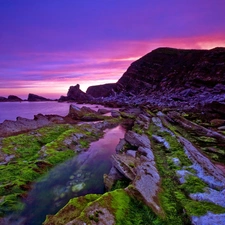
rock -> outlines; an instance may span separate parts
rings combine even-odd
[[[152,135],[152,138],[159,143],[162,143],[164,145],[166,149],[170,149],[170,145],[163,137],[155,135]]]
[[[180,136],[178,138],[185,148],[185,152],[189,159],[192,161],[193,165],[192,167],[196,170],[199,178],[200,178],[212,188],[216,188],[220,190],[225,188],[225,174],[217,167],[205,156],[198,151],[192,144],[191,142],[184,138]]]
[[[88,87],[88,88],[86,92],[89,95],[95,98],[103,97],[107,97],[113,94],[114,94],[114,93],[113,89],[117,86],[116,85],[115,83],[110,83],[106,84],[93,86]]]
[[[103,109],[98,109],[98,113],[101,114],[105,114],[110,112],[110,110],[102,108]]]
[[[2,97],[0,95],[0,102],[17,102],[24,101],[22,99],[14,95],[9,95],[8,98]]]
[[[10,101],[15,102],[13,101],[17,102],[17,101],[21,102],[22,100],[22,99],[14,95],[9,95],[8,97],[8,101]]]
[[[136,152],[138,151],[132,150],[127,150],[126,153],[128,156],[131,156],[135,158],[136,156]]]
[[[107,190],[110,191],[113,186],[117,180],[121,180],[125,177],[114,167],[112,167],[108,175],[106,174],[104,174],[104,183]]]
[[[214,138],[218,141],[222,143],[225,143],[225,136],[217,132],[206,128],[188,120],[179,115],[179,113],[175,112],[168,112],[167,115],[182,127],[189,131],[196,133],[197,135],[201,137],[202,136],[213,138]]]
[[[7,98],[0,96],[0,102],[6,102],[7,100]]]
[[[75,86],[70,86],[69,90],[68,90],[66,98],[65,96],[61,96],[59,100],[60,102],[65,101],[73,101],[81,103],[87,102],[92,99],[91,96],[87,95],[87,94],[80,90],[80,85],[78,84]]]
[[[133,146],[137,147],[142,146],[140,147],[145,147],[150,148],[150,141],[146,135],[141,135],[136,133],[132,131],[128,131],[125,135],[125,140],[130,144]]]
[[[73,185],[72,188],[72,192],[76,192],[80,191],[85,187],[85,183],[78,183],[80,184]]]
[[[29,94],[28,97],[28,101],[51,101],[51,100],[38,95],[33,94]]]
[[[104,117],[100,115],[95,111],[93,110],[88,107],[84,106],[81,108],[80,108],[75,105],[71,104],[69,110],[69,114],[66,116],[72,118],[74,120],[91,121],[96,121],[104,119],[102,118]]]
[[[53,123],[50,118],[53,118],[49,116],[45,116],[41,114],[39,114],[34,116],[34,119],[28,119],[20,117],[19,118],[18,116],[16,121],[6,120],[2,123],[0,123],[0,137],[8,136],[11,135],[19,133],[24,132],[35,129],[40,128],[44,126],[49,125]]]
[[[117,146],[116,147],[116,151],[117,153],[122,152],[125,150],[125,147],[127,143],[125,140],[126,139],[120,139],[120,140]]]
[[[202,216],[192,216],[191,219],[193,225],[213,225],[211,224],[220,225],[224,225],[225,218],[225,214],[213,214],[212,212],[208,212],[206,215]]]
[[[205,188],[204,191],[206,192],[202,193],[198,193],[190,194],[190,197],[195,200],[198,201],[211,202],[217,205],[219,205],[223,207],[225,207],[224,196],[225,198],[225,189],[221,191],[219,191],[209,188]]]
[[[225,48],[217,48],[209,50],[187,50],[168,48],[158,48],[147,54],[131,64],[131,65],[119,80],[117,83],[117,92],[123,91],[124,92],[130,92],[137,95],[141,93],[151,93],[152,95],[157,92],[163,93],[166,90],[174,90],[174,92],[178,94],[179,98],[183,96],[186,97],[191,94],[192,90],[195,94],[196,87],[213,87],[219,83],[225,83],[225,77],[223,76],[225,72]],[[193,89],[189,88],[193,86]]]
[[[220,126],[222,127],[218,127],[218,129],[224,131],[225,130],[225,126]]]
[[[134,170],[135,159],[134,157],[125,155],[118,154],[116,155],[112,155],[112,163],[115,168],[125,177],[130,180],[134,180],[136,174]]]
[[[186,182],[186,178],[191,175],[194,175],[192,173],[187,170],[183,169],[184,170],[178,170],[177,169],[176,174],[178,178],[180,183],[182,184]]]
[[[175,166],[180,166],[181,164],[180,160],[177,158],[172,158],[172,160]]]
[[[214,101],[205,105],[204,109],[219,113],[220,114],[224,115],[225,113],[225,104],[217,101]]]
[[[111,116],[115,118],[121,117],[120,116],[120,112],[115,110],[112,110],[111,112]]]
[[[150,161],[154,161],[154,155],[151,149],[150,148],[142,147],[141,146],[138,148],[138,152],[139,152],[143,155],[147,157]]]
[[[210,124],[215,127],[217,127],[224,126],[225,124],[225,120],[221,119],[214,119],[210,121]]]
[[[159,190],[160,182],[160,177],[157,170],[150,161],[145,161],[136,167],[137,173],[135,179],[132,183],[134,187],[135,190],[138,191],[138,198],[142,198],[145,203],[153,209],[157,214],[161,214],[162,210],[158,202],[157,198]]]

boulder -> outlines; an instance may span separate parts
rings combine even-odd
[[[121,117],[120,116],[120,112],[115,110],[112,110],[111,112],[111,116],[115,118]]]
[[[125,177],[130,180],[134,180],[134,179],[136,175],[136,171],[135,173],[134,167],[136,160],[134,157],[126,155],[118,154],[116,155],[112,155],[112,163],[115,168]]]
[[[141,146],[142,147],[150,148],[150,141],[147,136],[143,134],[143,135],[138,134],[132,131],[128,131],[125,135],[125,140],[131,145],[137,147]]]
[[[100,109],[98,109],[98,113],[101,114],[105,114],[110,112],[110,110],[102,108]]]
[[[69,114],[66,116],[74,120],[91,121],[103,120],[103,116],[99,114],[94,110],[91,109],[91,108],[84,106],[81,108],[80,108],[75,105],[72,104],[70,105]]]

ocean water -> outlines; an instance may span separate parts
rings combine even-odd
[[[40,113],[44,115],[57,114],[55,115],[65,116],[68,114],[69,110],[70,103],[65,102],[61,103],[54,101],[50,101],[45,102],[0,102],[0,123],[1,123],[5,120],[13,120],[15,121],[18,116],[25,118],[32,119],[34,118],[34,115],[36,115]],[[78,107],[87,106],[97,111],[99,108],[103,108],[105,107],[98,105],[82,104],[78,104],[72,103],[74,104],[78,106]]]

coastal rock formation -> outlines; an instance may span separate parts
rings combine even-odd
[[[31,93],[28,95],[28,99],[26,100],[34,102],[39,101],[50,101],[52,100],[38,95],[32,94]]]
[[[0,97],[0,102],[17,102],[24,101],[22,99],[14,95],[9,95],[8,98],[2,97]]]
[[[119,106],[138,105],[148,104],[161,110],[166,107],[179,109],[183,110],[202,109],[204,105],[214,102],[224,103],[225,99],[225,48],[216,48],[209,50],[188,50],[168,48],[158,48],[147,54],[131,64],[127,70],[118,81],[113,89],[115,94],[101,99],[95,100],[96,103]]]
[[[17,117],[16,121],[6,120],[2,123],[0,123],[0,137],[3,137],[13,135],[31,130],[33,130],[44,126],[49,125],[53,123],[59,123],[63,122],[63,117],[55,115],[51,115],[45,116],[41,114],[39,114],[34,116],[34,119],[30,119],[19,117]]]
[[[114,94],[114,89],[116,86],[116,84],[114,83],[107,83],[109,84],[97,85],[88,87],[87,91],[85,92],[89,95],[95,98],[103,97],[107,97]]]
[[[159,48],[154,50],[131,64],[131,65],[119,80],[117,83],[118,90],[123,91],[130,92],[137,95],[141,93],[146,93],[148,94],[156,91],[159,92],[171,92],[174,90],[178,93],[183,90],[187,90],[181,96],[194,95],[197,88],[207,87],[211,88],[219,84],[223,87],[217,86],[218,91],[224,91],[225,77],[224,75],[225,71],[225,48],[217,48],[210,50],[186,50],[167,48]]]
[[[22,99],[14,95],[9,95],[8,97],[8,101],[13,101],[11,102],[20,101],[18,102],[22,101]]]
[[[80,85],[78,84],[75,86],[70,86],[69,90],[68,91],[67,96],[61,96],[59,100],[60,102],[67,101],[72,101],[80,103],[87,102],[90,100],[91,100],[91,96],[90,96],[82,91],[80,89]]]
[[[69,113],[68,113],[67,117],[72,118],[74,120],[91,121],[96,121],[104,119],[104,116],[103,116],[94,110],[91,109],[91,108],[84,106],[80,108],[75,105],[71,104],[69,109]]]
[[[112,167],[109,173],[104,175],[104,180],[107,192],[102,194],[94,194],[72,198],[57,214],[46,217],[45,225],[56,224],[121,224],[125,221],[129,224],[224,224],[225,206],[223,199],[225,191],[225,112],[225,48],[217,48],[210,50],[183,50],[167,48],[160,48],[155,50],[133,63],[113,88],[114,93],[102,98],[101,93],[97,93],[97,87],[91,88],[96,97],[87,100],[115,106],[123,106],[123,109],[112,111],[112,121],[120,121],[131,120],[131,124],[124,137],[119,142],[116,148],[116,154],[112,156]],[[52,151],[57,149],[60,153],[67,149],[80,152],[76,145],[85,146],[85,134],[90,135],[90,129],[84,124],[84,133],[75,129],[70,132],[66,128],[65,133],[59,136],[56,143],[49,142],[40,148],[41,157],[53,156]],[[86,107],[79,108],[71,104],[69,114],[64,119],[71,122],[70,127],[78,120],[87,121],[98,120],[106,110],[96,112]],[[61,97],[65,100],[77,101],[88,96],[80,93],[79,85],[70,88],[67,97]],[[4,164],[13,165],[15,153],[19,152],[12,143],[13,152],[0,155]],[[82,189],[84,184],[81,180],[74,185],[75,177],[72,177],[72,181],[68,183],[74,186],[72,190]],[[92,123],[91,127],[98,126],[98,123]],[[79,174],[79,178],[86,179]],[[92,132],[90,136],[96,136]],[[4,137],[0,141],[4,142]],[[9,190],[7,185],[7,194]]]

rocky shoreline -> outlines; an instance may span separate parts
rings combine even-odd
[[[155,50],[133,63],[117,83],[108,85],[106,89],[104,85],[100,87],[101,92],[95,92],[98,86],[90,88],[88,94],[81,92],[79,85],[71,86],[66,96],[62,96],[60,101],[75,101],[121,108],[110,110],[111,116],[103,116],[110,111],[102,109],[96,112],[86,107],[81,108],[71,105],[67,117],[37,115],[33,120],[19,118],[14,122],[6,121],[0,125],[1,147],[1,165],[5,168],[21,162],[18,157],[28,157],[20,150],[29,145],[22,138],[27,138],[37,144],[37,148],[33,153],[37,158],[28,166],[35,165],[39,167],[30,169],[42,173],[48,168],[85,149],[91,141],[98,139],[101,135],[104,128],[112,125],[121,123],[129,125],[124,138],[120,140],[116,148],[116,154],[112,156],[112,168],[109,174],[104,174],[104,179],[106,190],[105,194],[91,194],[74,198],[55,215],[48,215],[43,225],[102,224],[192,224],[196,225],[225,224],[225,206],[224,202],[225,184],[225,82],[224,78],[225,68],[225,48],[217,48],[210,50],[181,50],[166,48],[161,48]],[[0,186],[1,195],[0,216],[4,216],[7,212],[16,208],[16,202],[25,196],[31,182],[38,178],[34,175],[23,183],[18,176],[19,181],[11,183],[3,179]],[[59,158],[51,156],[51,150]],[[87,124],[82,122],[92,122]]]

